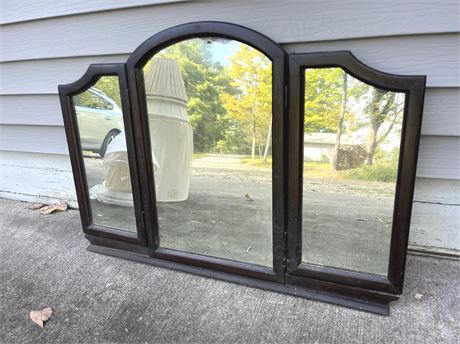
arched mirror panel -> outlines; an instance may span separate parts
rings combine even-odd
[[[244,275],[258,275],[265,279],[282,280],[284,247],[284,181],[283,131],[285,127],[285,85],[284,76],[285,54],[280,47],[265,37],[251,30],[230,24],[209,22],[184,25],[164,31],[144,43],[128,60],[133,102],[137,104],[139,138],[144,138],[138,145],[148,149],[138,154],[145,157],[146,168],[145,182],[150,188],[152,197],[146,201],[156,214],[150,223],[154,246],[152,256],[182,261],[186,259],[191,264],[211,266],[218,270],[237,270]]]
[[[272,240],[272,76],[272,63],[263,53],[239,41],[213,37],[204,38],[189,39],[170,45],[153,56],[143,68],[154,176],[160,239],[159,244],[163,247],[269,267],[273,267]]]

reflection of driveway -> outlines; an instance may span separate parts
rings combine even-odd
[[[158,203],[159,219],[161,229],[160,238],[163,246],[261,264],[265,264],[271,255],[270,225],[271,219],[271,169],[242,164],[239,156],[207,156],[203,158],[194,159],[190,195],[186,202]],[[333,180],[311,179],[304,182],[304,202],[303,211],[304,243],[303,256],[310,262],[366,271],[385,273],[388,256],[388,244],[390,235],[392,210],[392,198],[382,196],[382,188],[388,188],[387,183],[376,183],[342,180]],[[90,187],[104,179],[101,159],[85,159]],[[133,213],[131,208],[117,208],[117,212],[111,212],[112,221],[123,223],[126,219],[125,212]],[[251,195],[252,201],[247,200],[246,194]]]

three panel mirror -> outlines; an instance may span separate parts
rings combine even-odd
[[[348,52],[286,54],[279,45],[255,31],[228,23],[203,22],[182,25],[159,33],[142,44],[124,64],[92,65],[81,79],[72,84],[59,87],[61,102],[83,226],[92,251],[177,269],[388,315],[388,305],[402,290],[423,101],[424,77],[388,75],[366,66]]]

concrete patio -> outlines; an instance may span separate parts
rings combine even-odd
[[[95,254],[85,250],[88,243],[83,236],[78,212],[73,210],[46,216],[39,215],[38,211],[29,210],[26,203],[0,200],[0,288],[0,343],[323,343],[458,343],[460,339],[460,301],[458,285],[460,274],[458,260],[409,255],[404,293],[400,301],[393,304],[390,318],[358,311],[164,269]],[[55,311],[43,330],[28,318],[29,311],[51,306]]]

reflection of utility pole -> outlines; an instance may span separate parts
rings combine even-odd
[[[333,170],[338,170],[339,166],[339,155],[341,139],[341,136],[343,132],[343,125],[346,111],[347,101],[347,73],[344,71],[342,71],[343,80],[342,85],[342,96],[341,111],[339,117],[337,126],[336,139],[334,150],[332,158],[332,166]]]

